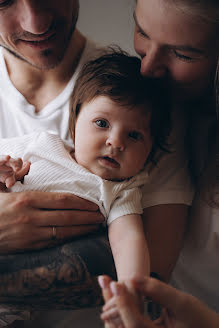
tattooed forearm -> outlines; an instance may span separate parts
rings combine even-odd
[[[97,275],[105,273],[115,278],[115,272],[114,265],[109,245],[106,236],[96,235],[84,237],[67,244],[54,248],[36,252],[32,252],[5,256],[0,256],[0,304],[6,304],[23,310],[40,309],[76,309],[84,307],[100,305],[102,300],[99,288],[96,279]]]

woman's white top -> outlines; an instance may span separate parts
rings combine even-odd
[[[184,247],[179,258],[171,279],[171,283],[176,287],[197,297],[217,312],[219,313],[219,208],[211,206],[205,201],[198,189],[192,206],[188,231],[186,238]],[[196,161],[196,170],[199,171],[202,165],[207,147],[207,132],[211,122],[205,117],[201,120],[196,122],[196,126],[193,126],[193,139],[194,145],[193,149]],[[219,204],[219,196],[217,200]]]

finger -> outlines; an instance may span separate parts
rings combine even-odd
[[[9,167],[11,166],[7,166],[4,164],[2,164],[0,168],[0,173],[3,174],[9,172],[13,172],[13,168]]]
[[[11,170],[0,170],[0,181],[3,183],[5,183],[6,179],[14,175],[14,174],[11,168],[9,169]]]
[[[106,275],[101,275],[99,276],[98,277],[98,282],[101,288],[101,289],[105,290],[103,289],[109,288],[109,286],[112,280],[111,277],[110,277]]]
[[[103,307],[104,308],[102,308],[104,312],[107,311],[112,308],[115,308],[116,304],[116,296],[112,296],[106,303]]]
[[[112,293],[110,289],[110,283],[112,280],[109,276],[103,275],[105,276],[99,276],[98,279],[99,284],[102,290],[102,294],[105,302],[107,302],[112,297]]]
[[[30,206],[37,208],[48,209],[76,209],[86,211],[96,211],[100,208],[95,204],[89,201],[69,193],[46,192],[35,191],[31,191],[33,192],[23,193],[25,194]]]
[[[102,295],[105,302],[108,302],[112,297],[112,293],[110,288],[110,284],[112,280],[110,277],[105,275],[106,276],[99,276],[98,278],[99,284],[102,290]],[[115,321],[111,322],[105,322],[104,328],[108,328],[119,327],[117,326]]]
[[[98,212],[93,212],[73,210],[35,210],[34,213],[32,211],[31,217],[35,224],[39,226],[69,226],[67,227],[76,226],[100,224],[103,222],[103,215]]]
[[[0,165],[6,164],[5,163],[9,160],[10,160],[11,157],[8,155],[0,155]]]
[[[118,312],[118,310],[114,309],[114,311],[112,310],[102,313],[100,317],[105,323],[105,327],[116,327],[123,326],[123,323]]]
[[[162,313],[160,320],[160,324],[162,324],[166,327],[170,328],[174,328],[175,325],[174,320],[172,316],[169,316],[168,312],[167,312],[165,308],[164,310],[163,308]]]
[[[10,188],[15,184],[16,180],[14,174],[12,174],[12,175],[7,177],[5,180],[5,184],[7,188]]]
[[[95,225],[85,225],[87,226],[83,226],[63,227],[55,227],[55,237],[53,231],[53,227],[46,227],[40,228],[40,234],[41,240],[47,240],[47,241],[51,240],[54,242],[58,242],[76,237],[77,236],[84,235],[84,234],[93,232],[97,230],[97,226]]]
[[[178,306],[178,304],[177,300],[181,297],[182,293],[177,290],[169,285],[158,280],[153,278],[145,278],[144,280],[140,281],[133,281],[134,286],[143,294],[146,296],[150,297],[153,301],[158,303],[166,307],[166,308],[170,308],[173,311],[177,310]]]
[[[20,170],[22,168],[23,162],[21,158],[15,158],[17,159],[11,158],[10,159],[6,164],[6,165],[11,167],[14,171]]]
[[[121,321],[119,313],[117,308],[115,307],[113,308],[108,309],[101,314],[101,319],[105,321],[113,321],[117,320],[117,322],[119,318],[121,324]]]
[[[25,161],[23,164],[23,166],[17,171],[16,172],[16,180],[20,180],[26,175],[27,175],[30,169],[30,167],[31,163],[29,161]]]
[[[116,325],[115,322],[110,321],[112,322],[106,321],[104,323],[104,328],[119,328],[119,325]]]
[[[26,234],[25,242],[22,242],[23,238],[20,242],[20,247],[19,247],[17,242],[16,241],[15,250],[19,249],[17,248],[24,249],[36,249],[45,248],[45,247],[58,245],[64,241],[73,239],[73,238],[93,232],[96,230],[96,227],[90,226],[82,226],[81,225],[80,230],[78,226],[77,227],[70,229],[68,228],[64,229],[60,227],[56,229],[55,236],[53,232],[53,227],[49,227],[39,228],[34,227],[31,229],[31,233],[30,234],[30,229],[26,232],[25,236]],[[24,235],[23,233],[22,236]]]
[[[53,227],[38,228],[34,227],[27,227],[27,225],[23,225],[22,230],[22,235],[18,235],[18,230],[16,230],[15,236],[10,244],[10,250],[14,250],[18,251],[19,249],[23,250],[32,249],[39,249],[51,246],[54,246],[59,244],[66,240],[69,240],[77,236],[84,235],[93,231],[96,228],[90,227],[84,230],[84,226],[80,229],[70,229],[70,232],[65,231],[61,228],[56,229],[55,237],[54,239]],[[0,247],[0,251],[4,253],[6,248],[8,251],[8,240],[4,241],[1,241]]]
[[[116,285],[112,286],[113,289],[116,296],[117,294],[116,304],[122,321],[125,328],[130,328],[134,327],[143,328],[155,328],[155,326],[149,318],[143,316],[140,312],[138,308],[133,300],[131,295],[123,285],[115,284]]]
[[[132,296],[133,301],[135,302],[139,309],[141,309],[142,314],[144,310],[144,298],[140,292],[133,286],[132,281],[128,280],[127,280],[125,281],[124,282],[124,283],[128,291]]]

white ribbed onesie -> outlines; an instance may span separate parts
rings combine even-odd
[[[141,196],[142,194],[139,187],[145,184],[149,174],[144,170],[134,177],[130,179],[120,182],[116,182],[105,180],[87,170],[76,163],[69,153],[70,150],[68,146],[65,147],[63,142],[59,136],[45,132],[37,132],[16,138],[0,139],[0,144],[1,154],[5,155],[7,154],[14,158],[20,157],[31,162],[31,167],[29,173],[24,179],[24,184],[18,181],[10,190],[16,192],[34,190],[56,192],[69,192],[86,199],[97,204],[106,219],[108,224],[117,218],[129,214],[142,214]]]

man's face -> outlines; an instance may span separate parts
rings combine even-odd
[[[56,67],[60,62],[64,56],[69,43],[77,21],[79,5],[77,0],[4,0],[0,0],[0,44],[11,53],[22,60],[40,69],[48,69]]]

